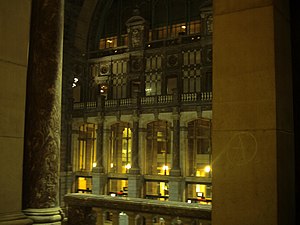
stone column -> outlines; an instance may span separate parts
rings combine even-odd
[[[153,215],[151,214],[142,214],[142,215],[145,219],[145,225],[153,225]]]
[[[132,137],[132,145],[131,156],[132,154],[131,161],[131,166],[130,173],[133,174],[138,174],[140,173],[139,162],[139,141],[139,118],[137,114],[135,113],[134,112],[133,119]]]
[[[97,158],[97,163],[96,167],[94,167],[92,171],[93,187],[93,193],[97,194],[101,194],[101,195],[105,194],[105,189],[107,178],[108,177],[104,174],[103,157],[103,137],[104,133],[103,118],[99,118],[98,120],[97,127],[97,150],[96,154]],[[100,117],[102,117],[101,114]]]
[[[292,91],[290,36],[289,1],[281,0],[275,1],[253,0],[214,0],[213,51],[213,67],[212,154],[213,174],[212,178],[213,190],[212,224],[217,225],[260,225],[269,224],[276,225],[295,224],[294,165]]]
[[[141,181],[142,177],[140,176],[139,157],[139,117],[135,111],[133,117],[132,139],[131,166],[130,173],[128,176],[128,196],[131,197],[141,197],[141,185],[142,185]]]
[[[172,163],[172,167],[170,173],[171,176],[179,176],[181,175],[180,162],[180,114],[175,108],[173,115],[173,146]]]
[[[105,215],[104,211],[102,210],[104,209],[98,208],[94,208],[94,210],[96,213],[97,214],[96,225],[104,225]]]
[[[23,205],[24,213],[35,222],[33,224],[60,224],[63,217],[59,204],[59,161],[61,121],[61,91],[62,57],[63,25],[63,11],[64,1],[58,0],[49,1],[45,0],[32,0],[32,11],[28,67],[26,101],[25,128],[24,154],[23,177]]]
[[[119,225],[119,221],[120,213],[119,211],[112,211],[112,224],[115,225]]]

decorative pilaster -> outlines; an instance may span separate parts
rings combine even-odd
[[[49,1],[45,0],[32,0],[32,11],[30,39],[27,84],[25,126],[24,159],[23,178],[23,205],[24,213],[35,222],[33,224],[60,224],[63,217],[59,204],[59,160],[61,129],[61,91],[62,57],[63,25],[63,11],[64,1],[58,0]]]
[[[97,164],[95,168],[93,168],[93,173],[94,171],[97,172],[102,173],[104,172],[103,161],[103,118],[99,118],[97,122],[97,141],[97,150],[96,154],[97,158]]]
[[[103,146],[104,126],[104,120],[102,115],[98,115],[99,117],[97,125],[97,150],[96,154],[97,160],[96,164],[97,163],[96,167],[93,167],[92,173],[93,185],[93,193],[98,194],[105,194],[105,188],[107,181],[107,177],[105,173],[104,174],[103,157]]]
[[[179,110],[175,109],[174,108],[173,117],[173,146],[172,163],[172,167],[170,173],[171,176],[179,176],[181,175],[180,164],[180,112],[176,112]]]
[[[133,119],[132,137],[132,153],[131,166],[130,173],[133,174],[140,174],[139,161],[139,150],[138,152],[139,146],[139,117],[137,113],[135,112],[132,119]]]

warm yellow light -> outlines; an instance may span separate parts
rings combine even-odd
[[[208,173],[209,172],[211,171],[211,168],[208,164],[204,169],[204,171]]]
[[[109,39],[108,38],[107,43],[112,43],[113,41]]]
[[[131,168],[131,164],[129,164],[125,165],[126,170],[127,169],[130,169]]]
[[[93,164],[93,167],[96,167],[97,165],[97,163],[95,161]]]
[[[110,167],[113,168],[114,166],[113,162],[112,164],[111,162]]]
[[[184,25],[181,26],[182,29],[186,29],[186,26]]]
[[[163,170],[168,170],[170,168],[166,165],[164,165],[163,168]]]

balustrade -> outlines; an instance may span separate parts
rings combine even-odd
[[[108,224],[115,225],[193,225],[211,225],[211,205],[202,205],[194,203],[190,203],[180,202],[151,200],[138,198],[114,197],[104,195],[84,194],[73,193],[65,195],[65,201],[67,205],[67,209],[68,225],[104,225]]]
[[[149,96],[138,98],[139,99],[134,98],[120,99],[104,100],[103,107],[107,110],[114,109],[120,107],[129,107],[127,106],[138,107],[136,106],[146,107],[165,104],[175,104],[178,100],[174,99],[173,95],[162,95],[160,96]],[[180,104],[185,105],[198,103],[205,102],[210,102],[212,99],[212,92],[202,92],[200,93],[187,93],[181,94],[179,99]],[[84,110],[95,109],[99,103],[95,102],[77,102],[73,104],[73,110]]]

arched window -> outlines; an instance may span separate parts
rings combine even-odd
[[[170,134],[170,124],[166,121],[155,121],[147,124],[147,134],[146,165],[146,173],[154,175],[156,174],[161,175],[169,175],[171,156],[170,151],[171,153],[170,139],[171,135]]]
[[[111,126],[111,135],[110,160],[109,166],[110,168],[109,172],[120,173],[127,173],[131,167],[131,160],[132,138],[132,133],[128,123],[121,122],[115,124]]]
[[[76,154],[76,171],[91,171],[94,163],[96,162],[96,125],[91,123],[88,123],[84,124],[79,127],[78,144],[78,150]]]
[[[207,119],[201,118],[188,123],[188,134],[187,163],[187,176],[199,176],[204,177],[210,175],[211,145],[211,120]]]

